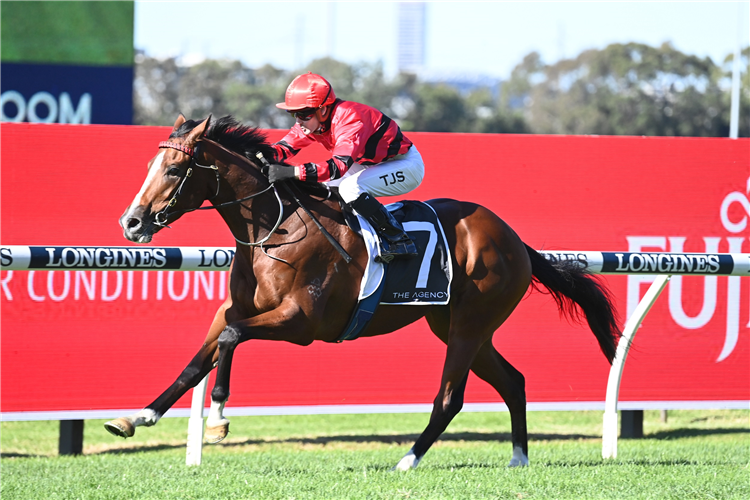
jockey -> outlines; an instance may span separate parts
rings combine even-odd
[[[294,178],[302,181],[326,183],[330,186],[338,186],[340,196],[349,207],[368,221],[380,236],[380,260],[388,262],[395,257],[417,256],[416,246],[400,224],[375,197],[405,194],[419,186],[424,176],[424,164],[419,152],[394,121],[379,111],[367,105],[337,98],[330,83],[319,75],[308,72],[295,78],[287,89],[284,102],[275,105],[294,115],[296,123],[282,140],[274,144],[276,164],[270,165],[268,175],[271,182]],[[292,166],[277,164],[294,156],[303,148],[318,142],[333,155],[328,161]]]

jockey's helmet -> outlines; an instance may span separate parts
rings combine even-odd
[[[331,104],[337,99],[330,83],[325,79],[322,76],[310,72],[298,76],[290,83],[285,94],[285,102],[276,104],[277,107],[288,111],[296,111],[308,108],[319,108]]]

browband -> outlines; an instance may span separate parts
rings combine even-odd
[[[178,150],[192,157],[194,156],[194,150],[191,148],[180,144],[167,141],[163,141],[159,143],[159,148],[169,148]]]

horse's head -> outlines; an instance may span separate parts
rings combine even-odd
[[[210,120],[210,116],[187,132],[183,132],[196,122],[187,122],[184,116],[180,115],[174,125],[173,131],[168,141],[160,143],[158,154],[150,160],[146,178],[140,190],[119,221],[126,239],[140,243],[149,243],[155,233],[177,218],[186,211],[199,207],[207,196],[207,191],[184,188],[185,181],[191,176],[194,152],[196,144],[204,133]]]

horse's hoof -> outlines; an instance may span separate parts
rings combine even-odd
[[[209,444],[215,444],[220,442],[225,439],[228,434],[229,423],[228,420],[225,424],[221,424],[216,426],[207,426],[204,436],[205,442]]]
[[[525,467],[529,465],[529,461],[526,455],[520,447],[514,447],[513,454],[512,458],[508,466],[509,468],[518,467]]]
[[[412,449],[400,460],[398,464],[393,467],[390,471],[406,471],[412,469],[416,469],[421,459],[421,458],[416,457]]]
[[[135,431],[135,427],[130,420],[124,417],[121,417],[114,420],[105,423],[104,425],[105,429],[113,435],[118,436],[124,438],[132,437]]]
[[[508,466],[510,468],[520,467],[524,467],[528,466],[528,461],[521,461],[514,458],[510,462]]]

